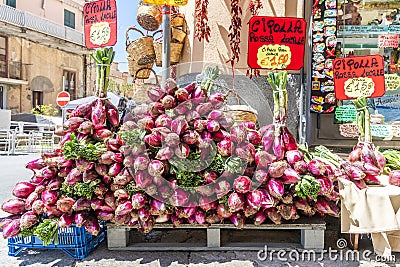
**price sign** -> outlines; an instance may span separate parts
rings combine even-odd
[[[396,74],[385,74],[385,82],[386,90],[391,91],[397,90],[400,86],[400,76]]]
[[[304,63],[304,48],[306,40],[306,23],[304,19],[300,18],[289,18],[258,16],[253,16],[249,22],[248,49],[248,67],[256,69],[277,69],[298,70],[302,68]]]
[[[257,64],[263,68],[272,69],[285,69],[291,62],[292,53],[289,47],[284,45],[264,45],[258,49],[257,58]]]
[[[355,107],[352,105],[345,105],[343,106],[338,106],[335,110],[335,116],[337,120],[344,122],[349,122],[356,121],[357,116]]]
[[[391,134],[391,127],[388,125],[371,125],[371,134],[372,136],[384,138],[390,136]]]
[[[350,98],[367,97],[367,98],[371,96],[374,92],[375,90],[375,86],[374,82],[371,78],[367,77],[361,77],[359,78],[354,78],[348,79],[345,83],[344,89],[345,91],[345,95]]]
[[[143,0],[143,1],[145,4],[160,5],[181,6],[183,6],[187,4],[188,0]]]
[[[97,1],[89,2],[84,5],[84,20],[85,42],[87,48],[96,48],[115,45],[117,41],[117,15],[116,0],[99,0]]]
[[[333,62],[333,73],[335,93],[336,98],[340,100],[349,100],[364,96],[374,98],[383,96],[385,93],[384,61],[382,55],[371,55],[367,56],[363,56],[342,58],[336,58]]]
[[[386,47],[397,48],[399,45],[399,35],[397,34],[380,34],[378,38],[378,47],[381,48],[388,48]]]

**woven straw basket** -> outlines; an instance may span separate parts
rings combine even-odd
[[[139,79],[148,79],[150,76],[151,71],[148,69],[151,69],[153,67],[154,63],[152,63],[145,65],[138,65],[136,61],[129,56],[127,58],[128,62],[128,66],[129,72],[130,75],[135,77]],[[145,67],[145,69],[142,68]]]
[[[153,73],[155,77],[155,83],[145,82],[139,83],[137,79],[141,79],[135,75],[134,77],[135,91],[133,97],[132,97],[136,104],[141,104],[145,103],[148,99],[147,90],[152,87],[157,86],[159,86],[159,81],[155,71],[153,69],[149,68],[142,68],[137,71],[138,74],[142,71],[148,71]]]
[[[184,44],[171,42],[170,45],[170,65],[174,65],[179,63],[181,54]],[[154,48],[156,56],[155,60],[158,67],[162,66],[162,42],[158,41],[154,41]],[[159,33],[162,33],[162,30],[161,30],[154,32],[153,37],[155,38],[154,36]]]
[[[155,5],[150,5],[144,4],[141,0],[138,5],[137,20],[138,24],[144,29],[150,31],[154,31],[158,29],[162,22],[162,15],[159,6]]]
[[[224,112],[229,116],[230,116],[236,121],[240,121],[238,122],[245,121],[250,121],[256,124],[257,122],[257,111],[250,107],[251,106],[243,105],[226,105]]]
[[[152,63],[155,59],[155,53],[153,44],[153,40],[154,40],[152,36],[145,36],[142,31],[139,30],[135,27],[131,27],[127,29],[126,34],[126,50],[128,54],[132,59],[136,61],[138,65],[146,65]],[[138,39],[131,41],[129,38],[129,31],[130,31],[133,30],[138,32],[143,36]]]

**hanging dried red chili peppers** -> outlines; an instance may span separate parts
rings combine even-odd
[[[210,28],[208,24],[208,0],[196,0],[195,5],[195,24],[194,35],[200,42],[203,38],[208,42],[209,42],[210,32]]]
[[[231,17],[231,24],[229,28],[229,32],[228,36],[230,39],[230,46],[232,54],[231,58],[227,61],[231,63],[233,69],[234,63],[239,61],[240,49],[240,34],[242,26],[242,22],[241,17],[242,13],[242,9],[239,5],[240,0],[231,0],[231,11],[230,9]]]
[[[253,16],[255,16],[259,14],[259,12],[263,7],[261,0],[251,0],[249,4],[249,9]]]

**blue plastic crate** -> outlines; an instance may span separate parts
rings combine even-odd
[[[37,249],[60,249],[76,260],[80,260],[86,257],[100,245],[106,239],[106,226],[104,222],[100,222],[100,232],[97,236],[93,236],[83,227],[77,227],[73,226],[66,228],[58,228],[58,244],[51,243],[47,246],[43,246],[43,242],[35,236],[23,237],[14,237],[8,239],[8,245],[9,249],[8,256],[17,256],[20,252],[26,248]]]

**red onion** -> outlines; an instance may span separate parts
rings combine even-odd
[[[115,163],[111,165],[109,169],[108,174],[110,176],[114,176],[118,175],[121,171],[123,167],[123,165],[119,163]]]
[[[212,183],[217,180],[218,176],[218,174],[212,171],[205,171],[203,175],[204,179],[207,184]]]
[[[158,101],[163,98],[164,94],[165,95],[160,86],[154,86],[147,90],[147,95],[151,101],[155,102]]]
[[[207,197],[200,197],[198,201],[198,206],[206,212],[207,212],[211,210],[215,210],[217,207],[217,202]]]
[[[60,218],[58,222],[58,227],[63,228],[71,227],[75,220],[74,219],[74,215],[72,214],[64,213]]]
[[[197,111],[193,110],[186,112],[185,118],[189,123],[192,127],[196,121],[200,119],[200,115]]]
[[[284,194],[284,186],[282,182],[278,180],[274,179],[270,179],[267,183],[267,189],[270,194],[274,197],[278,199],[281,199],[283,194]]]
[[[175,93],[175,98],[180,102],[184,102],[189,100],[190,99],[190,95],[188,91],[187,90],[183,88],[179,88]]]
[[[115,215],[117,216],[129,214],[133,209],[133,207],[132,202],[128,201],[122,204],[118,205],[115,211]]]
[[[136,173],[135,178],[135,182],[138,187],[143,189],[147,187],[152,181],[152,179],[148,173],[147,171],[140,171]]]
[[[197,210],[194,215],[195,220],[198,224],[203,225],[206,223],[206,217],[205,213],[200,210]]]
[[[308,163],[308,169],[313,175],[318,176],[323,175],[325,173],[326,169],[326,165],[322,162],[320,160],[314,159]]]
[[[261,206],[263,201],[264,196],[262,192],[258,190],[254,190],[246,194],[247,204],[253,208],[259,210]]]
[[[400,170],[392,170],[389,175],[389,182],[391,185],[400,186]]]
[[[156,118],[160,115],[165,113],[165,110],[163,104],[159,102],[153,102],[148,105],[148,112],[151,116],[152,118]]]
[[[77,227],[80,227],[84,225],[86,221],[86,214],[82,212],[78,212],[76,213],[75,214],[75,218],[74,216],[75,223]]]
[[[249,177],[245,176],[238,176],[234,181],[233,188],[237,193],[244,194],[250,191],[251,185],[251,180]]]
[[[25,203],[25,209],[27,210],[31,210],[32,208],[32,206],[33,202],[39,199],[39,193],[35,192],[33,192],[26,198]]]
[[[283,126],[282,129],[282,135],[286,151],[295,150],[297,150],[298,147],[295,139],[292,134],[291,134],[286,126]]]
[[[282,182],[285,184],[295,184],[301,180],[301,178],[298,172],[291,168],[286,168],[282,177]]]
[[[156,133],[152,133],[150,134],[145,136],[144,140],[146,144],[151,145],[149,146],[157,147],[161,145],[161,140],[157,134]]]
[[[273,178],[281,178],[288,166],[287,162],[285,161],[278,161],[271,163],[269,166],[269,176]]]
[[[21,214],[25,211],[25,201],[24,201],[20,199],[10,199],[2,204],[2,210],[5,212],[16,215]]]
[[[114,192],[114,197],[116,197],[118,199],[128,199],[130,197],[128,192],[124,189],[119,189]]]
[[[56,205],[57,203],[57,209],[61,211],[62,212],[66,213],[70,213],[74,204],[75,204],[75,200],[73,198],[67,197],[61,197],[61,198],[57,200]]]
[[[254,224],[257,225],[261,225],[267,218],[266,213],[265,215],[264,211],[259,211],[256,215],[254,219]]]
[[[174,151],[176,156],[181,159],[185,159],[189,156],[190,152],[190,147],[186,144],[182,143],[177,147],[176,147]]]
[[[85,121],[85,119],[84,118],[76,117],[71,117],[73,118],[69,118],[63,125],[63,130],[66,132],[71,132],[75,131],[79,127],[81,123]]]
[[[200,136],[199,135],[196,131],[190,130],[189,130],[185,132],[183,136],[183,142],[184,142],[189,145],[192,145],[198,142]]]
[[[372,175],[367,174],[364,179],[364,181],[365,181],[367,185],[380,185],[381,183],[377,177],[378,176]],[[389,178],[390,179],[390,175]],[[390,184],[390,180],[389,181]]]
[[[244,206],[245,200],[244,196],[235,192],[234,192],[230,194],[228,198],[228,202],[229,210],[232,212],[236,212],[242,210]]]
[[[44,192],[43,190],[41,197],[42,201],[46,204],[51,205],[56,203],[58,199],[58,195],[56,191],[46,190]]]
[[[269,177],[268,176],[268,172],[263,169],[259,169],[255,172],[254,177],[258,182],[263,183],[267,181]]]
[[[44,208],[45,206],[42,200],[40,199],[37,200],[32,203],[32,209],[36,214],[41,215],[44,213]]]
[[[205,91],[202,87],[203,86],[198,86],[192,93],[191,97],[194,104],[198,104],[206,101],[207,99],[206,97],[207,95]]]
[[[5,225],[2,232],[3,232],[3,238],[7,239],[13,237],[17,236],[20,232],[20,219],[14,219]]]
[[[21,216],[20,221],[20,227],[23,229],[28,229],[30,228],[38,222],[38,218],[36,214],[32,211],[28,211]]]
[[[209,119],[207,120],[213,120],[217,121],[221,119],[224,115],[223,111],[222,111],[218,109],[215,109],[213,110],[209,113],[207,118]]]
[[[299,218],[299,216],[297,213],[295,206],[290,204],[291,205],[286,204],[282,204],[278,206],[279,213],[281,214],[282,218],[284,218],[286,220],[295,220]]]
[[[208,132],[212,133],[216,132],[220,130],[220,126],[218,122],[214,120],[209,120],[207,123],[207,128]]]
[[[262,195],[263,196],[261,205],[262,209],[265,209],[273,207],[275,203],[275,200],[271,194],[270,195],[266,189],[259,189]]]
[[[26,198],[35,190],[35,186],[32,184],[28,182],[18,182],[14,187],[13,191],[12,192],[15,197],[22,198]]]
[[[218,198],[220,198],[226,195],[230,191],[231,187],[230,183],[229,182],[225,180],[221,180],[219,179],[215,187],[215,193],[216,193]]]
[[[260,145],[262,140],[259,132],[254,130],[250,131],[248,131],[247,137],[250,143],[254,145],[255,146],[256,146]]]
[[[246,140],[247,136],[247,132],[243,125],[239,125],[241,126],[236,126],[231,129],[230,131],[231,141],[239,144]]]
[[[174,97],[170,95],[167,95],[162,98],[161,102],[166,110],[168,110],[174,108],[176,105],[176,101]]]
[[[379,150],[375,149],[374,152],[377,165],[376,166],[380,168],[382,170],[383,170],[386,164],[386,160],[384,156]]]
[[[73,204],[72,209],[75,211],[89,211],[91,208],[91,204],[90,200],[86,199],[85,197],[81,197]]]
[[[155,123],[152,117],[150,116],[146,116],[136,122],[140,128],[145,130],[150,133],[153,128],[155,127]]]
[[[156,199],[152,198],[150,202],[150,214],[154,216],[165,215],[169,212],[168,211],[167,208],[166,203]],[[142,203],[145,204],[145,203],[146,202]]]
[[[268,168],[269,164],[270,164],[275,160],[274,156],[265,151],[261,150],[262,151],[258,151],[255,155],[255,162],[258,168]]]
[[[206,221],[208,224],[212,224],[221,223],[221,222],[223,218],[219,217],[215,212],[213,212],[206,215]]]
[[[218,151],[220,155],[226,157],[231,155],[233,151],[233,147],[234,148],[232,143],[229,139],[225,139],[218,143],[217,148],[218,146]]]
[[[173,95],[178,88],[177,89],[177,84],[175,80],[171,78],[168,78],[166,82],[165,81],[164,89],[167,94],[172,95]]]
[[[134,168],[136,172],[145,170],[147,169],[149,164],[149,160],[147,156],[136,157],[134,164]]]
[[[269,151],[273,144],[274,140],[274,129],[273,125],[267,125],[268,128],[266,128],[264,134],[263,133],[263,128],[260,130],[261,134],[263,134],[262,140],[263,149],[266,151]],[[273,127],[270,127],[271,126]]]
[[[172,194],[170,200],[173,204],[174,206],[178,207],[182,207],[186,205],[188,203],[190,195],[185,191],[181,189],[177,188],[179,189],[175,189]]]
[[[246,217],[250,217],[254,215],[258,212],[258,209],[254,208],[246,203],[245,204],[243,209],[244,213],[245,218]]]
[[[286,151],[285,148],[283,138],[281,134],[279,134],[275,136],[273,143],[273,149],[274,155],[278,158],[276,159],[282,160],[284,157]]]
[[[243,214],[235,213],[230,217],[231,222],[233,223],[236,228],[241,229],[243,228],[245,224],[245,220],[246,220],[244,215]]]
[[[225,101],[225,98],[223,94],[218,92],[211,94],[208,99],[208,100],[216,109],[220,108],[224,105]]]
[[[115,201],[114,192],[107,192],[104,197],[105,204],[115,209],[116,208]]]
[[[204,129],[206,129],[207,123],[209,121],[205,120],[196,120],[193,125],[196,131],[200,133],[203,132]]]
[[[290,165],[294,165],[295,163],[300,161],[304,159],[304,155],[301,151],[297,150],[288,150],[286,153],[285,157],[287,161]]]
[[[171,131],[179,135],[181,135],[185,132],[188,127],[187,121],[185,119],[181,118],[176,118],[178,119],[174,119],[171,124]]]
[[[222,204],[219,204],[217,208],[217,212],[219,217],[227,219],[231,217],[232,216],[232,212],[230,212],[228,207],[221,203]]]
[[[45,167],[46,167],[46,165],[43,159],[41,158],[28,162],[25,166],[25,168],[29,169],[33,171],[35,170],[39,170]]]
[[[90,200],[91,209],[95,210],[93,211],[99,210],[103,208],[105,204],[105,201],[102,199],[94,198]]]
[[[132,195],[132,203],[133,209],[139,209],[145,206],[145,205],[147,201],[146,196],[141,193],[134,193],[136,194]]]
[[[180,103],[177,107],[173,108],[175,109],[173,110],[176,115],[183,115],[187,114],[191,109],[192,111],[193,106],[191,101],[187,101]]]

